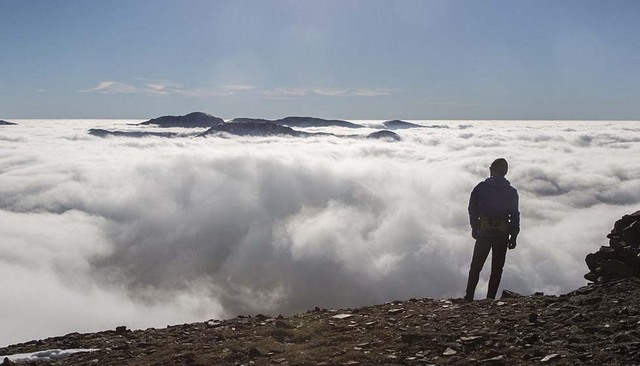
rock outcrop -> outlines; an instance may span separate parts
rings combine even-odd
[[[3,120],[0,120],[0,125],[17,125],[14,123]]]
[[[601,246],[597,252],[591,253],[586,256],[585,261],[590,271],[584,276],[587,280],[595,282],[607,282],[632,277],[640,278],[640,210],[629,215],[625,215],[615,223],[613,228],[607,236],[609,240],[609,246]]]
[[[180,116],[164,116],[152,119],[148,121],[140,123],[139,125],[155,125],[159,127],[173,127],[196,128],[200,127],[205,128],[209,128],[224,122],[221,118],[213,116],[209,114],[201,112],[193,112],[186,115]]]
[[[640,363],[640,304],[640,280],[632,278],[615,282],[589,285],[560,296],[546,296],[540,293],[507,298],[496,301],[486,300],[466,302],[460,299],[413,299],[360,308],[328,310],[320,308],[288,317],[263,315],[243,316],[226,320],[212,320],[157,329],[130,330],[122,325],[115,330],[84,334],[75,333],[0,348],[0,355],[35,352],[46,349],[99,349],[93,352],[75,354],[54,363],[59,366],[150,365],[455,365],[521,365],[542,364],[565,365],[627,365]]]

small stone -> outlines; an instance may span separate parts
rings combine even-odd
[[[8,366],[13,364],[13,362],[7,357],[5,357],[3,361],[2,366]]]
[[[454,350],[450,348],[448,348],[443,352],[443,356],[451,356],[457,354],[457,351]]]
[[[273,359],[272,362],[278,364],[280,364],[286,361],[286,359],[284,358],[280,358],[276,359]]]
[[[251,358],[254,358],[262,356],[262,354],[259,350],[255,348],[250,348],[248,352],[248,356]]]
[[[389,315],[393,315],[398,314],[404,312],[404,308],[398,308],[394,309],[390,309],[388,312]]]
[[[499,301],[495,304],[498,306],[503,306],[507,304],[508,303],[501,301]]]
[[[339,314],[332,316],[332,318],[337,319],[348,319],[354,316],[353,314],[343,313],[341,314]]]
[[[511,298],[519,298],[524,296],[520,294],[519,293],[507,290],[503,290],[501,297],[502,299]]]
[[[463,342],[472,342],[477,341],[482,339],[482,337],[480,336],[469,336],[467,337],[460,337],[460,341]]]
[[[542,358],[541,362],[547,362],[552,360],[560,356],[561,355],[553,353],[555,354],[551,354],[547,355],[543,358]]]
[[[497,364],[502,364],[504,359],[504,355],[500,355],[492,358],[485,359],[480,361],[482,363],[486,363],[490,364],[494,363]]]
[[[125,334],[127,331],[127,327],[125,326],[117,326],[115,329],[116,334]]]
[[[536,313],[531,313],[528,315],[528,319],[530,323],[537,323],[538,319],[538,314]]]

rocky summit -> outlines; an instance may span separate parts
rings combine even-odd
[[[94,129],[90,129],[89,134],[94,136],[101,137],[115,136],[140,138],[143,137],[176,137],[180,135],[178,133],[168,132],[161,132],[139,131],[118,131],[114,130]]]
[[[77,333],[0,348],[0,355],[34,352],[47,349],[99,349],[92,352],[74,354],[67,358],[54,361],[54,365],[471,365],[521,365],[538,364],[561,365],[617,365],[640,364],[640,303],[640,279],[631,278],[620,281],[589,285],[560,296],[546,296],[541,293],[525,296],[504,290],[502,299],[497,301],[485,300],[466,302],[460,299],[413,299],[353,309],[317,309],[289,317],[257,315],[171,326],[161,329],[129,330],[124,325],[113,330],[86,334]],[[32,361],[31,365],[45,365],[46,361]]]
[[[399,141],[401,140],[400,136],[395,133],[396,132],[385,130],[382,130],[374,132],[366,136],[369,139],[379,139],[389,141]]]
[[[0,125],[17,125],[14,123],[3,120],[0,120]]]
[[[397,129],[414,128],[418,128],[425,127],[425,126],[413,123],[400,120],[388,120],[390,121],[385,121],[383,124],[384,127],[390,129]]]
[[[280,119],[273,120],[250,118],[235,118],[229,122],[236,123],[268,123],[291,127],[307,128],[310,127],[328,127],[332,126],[336,127],[357,128],[361,128],[365,127],[362,125],[342,120],[329,120],[313,117],[299,117],[291,116]]]
[[[306,136],[307,134],[292,129],[286,126],[279,125],[272,123],[245,122],[243,123],[222,123],[207,130],[198,136],[205,136],[214,134],[225,133],[233,135],[242,136]]]
[[[152,119],[148,121],[140,123],[139,125],[154,125],[160,127],[181,127],[190,128],[203,127],[205,128],[212,127],[224,122],[221,118],[213,116],[209,114],[201,112],[193,112],[186,115],[180,116],[164,116]]]

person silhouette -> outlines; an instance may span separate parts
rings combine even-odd
[[[480,273],[482,269],[490,251],[492,252],[491,271],[488,287],[487,299],[495,299],[500,282],[506,257],[507,249],[514,249],[516,245],[516,239],[520,230],[519,196],[516,190],[505,177],[508,170],[508,163],[503,157],[493,161],[490,167],[490,177],[479,183],[471,192],[468,210],[473,239],[476,240],[469,272],[465,300],[473,300]]]

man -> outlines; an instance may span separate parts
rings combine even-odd
[[[508,170],[508,165],[506,159],[500,158],[493,161],[490,167],[490,177],[476,186],[471,193],[468,209],[473,238],[476,239],[468,280],[465,298],[467,300],[473,300],[480,273],[490,251],[492,251],[491,273],[488,286],[487,298],[494,300],[498,289],[505,261],[507,249],[514,249],[516,245],[516,239],[520,229],[520,214],[518,208],[518,192],[505,177]]]

